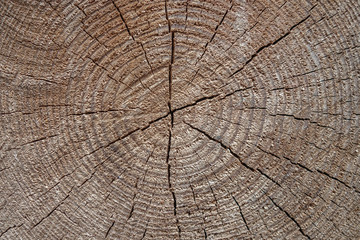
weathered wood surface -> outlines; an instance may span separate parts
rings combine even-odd
[[[0,239],[355,239],[360,239],[359,100],[359,45],[359,0],[314,0],[152,1],[102,1],[80,0],[36,1],[0,0]]]

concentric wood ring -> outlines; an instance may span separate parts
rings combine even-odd
[[[0,127],[0,239],[355,239],[360,238],[360,166],[359,121],[360,116],[359,65],[359,1],[326,0],[278,1],[256,0],[210,1],[142,1],[98,0],[35,1],[1,0],[0,5]]]

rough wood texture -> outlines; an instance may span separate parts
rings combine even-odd
[[[360,102],[359,79],[360,73],[359,0],[261,0],[205,1],[41,0],[0,0],[0,239],[351,239],[360,239],[360,145],[359,138]]]

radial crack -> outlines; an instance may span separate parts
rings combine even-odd
[[[46,139],[52,138],[58,136],[56,133],[55,135],[53,135],[42,137],[38,139],[33,140],[29,142],[25,143],[20,146],[23,146],[28,145],[34,143],[45,140]]]
[[[40,224],[53,213],[55,212],[55,209],[56,211],[58,207],[60,207],[69,196],[69,194],[70,193],[72,189],[71,189],[69,193],[66,196],[63,200],[61,200],[59,204],[52,209],[47,215],[40,219],[41,220],[37,222],[32,228],[32,229],[39,225]]]
[[[258,172],[259,173],[263,176],[270,180],[274,183],[280,187],[282,187],[280,184],[266,174],[262,172],[259,168],[255,169],[251,167],[241,160],[240,156],[234,152],[231,148],[232,147],[227,146],[220,141],[210,136],[209,134],[202,130],[193,126],[190,124],[184,121],[184,123],[188,125],[191,128],[201,133],[207,137],[209,139],[220,144],[221,147],[229,151],[234,157],[238,159],[241,164],[248,169],[254,172]],[[276,156],[275,154],[274,156]],[[279,158],[278,156],[277,158]]]
[[[256,171],[255,169],[249,166],[241,160],[240,156],[233,151],[229,146],[227,146],[220,141],[210,136],[209,134],[202,130],[186,122],[183,122],[186,124],[191,128],[201,133],[207,137],[209,139],[220,144],[221,147],[229,151],[234,157],[238,159],[241,164],[248,169],[254,172],[255,171]]]
[[[172,68],[174,61],[175,47],[175,43],[174,36],[175,38],[174,32],[171,32],[171,43],[172,41],[171,48],[171,58],[169,66],[169,81],[168,85],[169,85],[168,89],[169,93],[169,98],[168,102],[169,112],[171,116],[171,127],[173,127],[174,119],[174,111],[172,111],[171,101],[172,99]]]
[[[177,205],[176,196],[174,191],[172,187],[171,180],[171,165],[169,160],[170,158],[171,144],[172,136],[172,132],[170,128],[169,130],[169,134],[167,152],[166,159],[167,167],[167,171],[168,187],[170,192],[171,192],[173,200],[173,212],[176,219],[176,223],[178,230],[179,238],[181,238],[181,229],[179,225],[179,221],[177,217]]]
[[[106,239],[109,234],[111,230],[115,223],[115,221],[113,221],[111,225],[108,229],[106,233],[105,237]]]
[[[271,201],[280,211],[284,212],[286,216],[290,218],[296,225],[299,229],[299,230],[303,236],[307,237],[308,239],[312,239],[305,233],[304,232],[300,225],[295,219],[295,218],[291,216],[288,212],[278,205],[272,198],[268,196],[268,197]]]
[[[165,10],[166,18],[168,25],[168,30],[170,34],[171,31],[171,25],[168,14],[167,1],[168,0],[165,0]]]
[[[307,20],[310,16],[310,14],[303,19],[297,23],[292,26],[287,32],[278,38],[274,41],[267,44],[261,47],[253,54],[251,56],[245,63],[243,66],[231,74],[229,77],[231,77],[235,75],[244,69],[251,61],[265,49],[275,45],[282,40],[288,36],[292,30]],[[315,7],[314,5],[313,8]]]
[[[243,222],[244,222],[247,229],[251,234],[251,231],[244,216],[242,212],[242,210],[239,204],[234,196],[232,196],[232,197],[239,209]]]
[[[200,208],[196,200],[195,193],[193,188],[191,184],[190,183],[190,188],[192,192],[193,200],[196,206],[198,211],[200,211]],[[207,239],[207,234],[205,228],[205,220],[204,213],[202,210],[201,214],[202,213],[203,224],[203,228],[205,236],[205,239]]]
[[[1,237],[5,234],[10,230],[14,228],[17,228],[22,226],[23,224],[22,222],[20,225],[16,225],[9,227],[4,231],[0,233],[0,237]]]
[[[148,58],[147,53],[142,43],[140,41],[139,43],[144,53],[145,58],[147,63],[149,66],[153,75],[153,72],[154,74],[153,69],[150,63]]]
[[[135,41],[135,39],[133,35],[132,35],[128,26],[118,6],[116,5],[114,0],[112,0],[112,2],[115,7],[119,13],[120,16],[123,22],[130,37]]]
[[[217,31],[220,26],[223,22],[225,18],[228,13],[232,9],[233,5],[231,4],[230,8],[226,10],[226,12],[224,13],[222,18],[218,24],[215,28],[214,32],[211,38],[205,45],[204,50],[202,54],[198,60],[196,61],[195,66],[201,61],[207,50],[208,45],[212,42],[215,37],[217,33]]]
[[[310,172],[312,172],[314,171],[305,166],[300,163],[292,161],[291,159],[285,156],[283,156],[284,158],[288,160],[291,164],[296,165]]]
[[[195,102],[189,104],[175,109],[174,108],[173,112],[179,111],[187,108],[190,107],[197,105],[199,103],[203,102],[203,101],[212,99],[217,97],[221,94],[217,94],[213,95],[200,98],[196,100],[195,101]]]
[[[279,183],[272,178],[266,174],[261,170],[258,168],[257,169],[257,170],[260,174],[264,176],[271,181],[280,187],[282,187]]]
[[[360,193],[360,191],[356,189],[355,188],[350,186],[343,181],[337,178],[332,176],[326,172],[322,171],[323,170],[316,169],[317,172],[330,178],[342,184],[346,187],[350,189],[354,189],[356,191],[354,192]]]
[[[142,236],[141,240],[143,240],[145,237],[147,230],[147,228],[145,228],[145,229]]]

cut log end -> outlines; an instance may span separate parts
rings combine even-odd
[[[35,1],[29,0],[23,3],[18,1],[3,1],[0,5],[0,127],[0,239],[355,239],[360,238],[359,120],[360,116],[359,65],[359,4],[355,1],[170,1]]]

